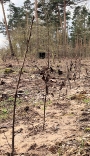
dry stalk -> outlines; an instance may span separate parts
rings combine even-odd
[[[46,107],[46,101],[47,101],[46,97],[47,97],[46,93],[45,93],[44,106],[44,112],[43,125],[43,130],[45,130],[45,119]]]
[[[86,75],[88,76],[88,70],[89,69],[85,68]]]
[[[46,108],[46,104],[48,92],[48,86],[49,88],[48,84],[49,80],[49,75],[47,71],[45,72],[47,73],[44,73],[42,78],[45,84],[45,93],[44,106],[44,113],[43,126],[43,130],[45,130],[45,118]]]
[[[81,68],[81,58],[79,58],[79,78],[80,80]]]
[[[13,119],[12,132],[12,154],[11,152],[12,156],[14,156],[14,144],[15,130],[14,132],[15,126],[15,115],[16,105],[17,95],[20,82],[23,68],[24,68],[24,66],[27,54],[30,41],[31,37],[32,29],[34,18],[34,17],[33,15],[31,26],[29,32],[29,36],[27,40],[26,50],[25,53],[23,63],[19,73],[18,83],[17,84],[15,94],[14,102],[13,115]]]
[[[67,66],[67,78],[70,88],[71,89],[70,76],[70,71],[68,65]]]
[[[59,98],[60,100],[60,95],[61,91],[63,88],[64,86],[65,88],[66,83],[66,79],[65,79],[60,83],[58,84],[60,85],[59,92]]]

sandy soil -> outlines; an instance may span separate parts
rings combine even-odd
[[[54,64],[50,59],[50,67],[52,67],[53,71],[44,69],[47,64],[47,59],[40,60],[31,59],[33,60],[26,60],[21,79],[18,91],[17,104],[16,110],[15,133],[15,155],[30,156],[75,156],[90,156],[90,64],[89,60],[81,60],[81,64],[79,59],[75,60],[66,59],[61,61],[55,60]],[[15,91],[18,79],[19,71],[22,64],[22,60],[18,65],[16,61],[10,60],[9,63],[1,61],[0,66],[0,156],[7,155],[11,154],[12,138],[12,126],[13,104]],[[46,97],[46,109],[45,128],[43,131],[44,106],[45,94],[45,83],[42,79],[43,75],[47,75],[49,72],[48,89],[49,93]],[[68,75],[67,66],[69,70],[71,66],[71,62],[73,62],[72,69],[69,73],[69,81],[66,75]],[[59,68],[63,73],[59,76]],[[62,81],[66,84],[61,88]],[[43,74],[39,73],[44,70],[46,70]],[[7,72],[7,68],[11,70],[10,72]],[[74,73],[76,77],[74,78]]]

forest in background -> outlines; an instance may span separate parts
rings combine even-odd
[[[90,11],[84,6],[80,4],[86,0],[57,0],[39,1],[35,0],[35,3],[32,3],[28,0],[24,1],[23,7],[16,7],[14,3],[9,2],[11,0],[0,0],[4,17],[4,21],[0,23],[0,30],[7,38],[9,45],[1,50],[0,67],[0,144],[0,155],[9,156],[19,155],[28,156],[47,156],[51,155],[58,156],[89,156],[90,150],[90,82],[90,63],[89,59],[90,51]],[[4,4],[9,1],[8,20],[6,19],[4,5]],[[44,51],[47,55],[46,59],[37,59],[38,54],[39,53]]]
[[[83,6],[82,0],[51,0],[47,1],[43,0],[36,0],[33,4],[30,0],[26,0],[23,4],[23,6],[19,7],[15,6],[15,4],[10,2],[9,0],[4,0],[2,4],[9,3],[8,16],[8,20],[7,24],[10,35],[11,40],[14,53],[18,56],[23,56],[26,46],[28,35],[28,34],[32,19],[32,16],[35,15],[35,18],[32,30],[32,34],[30,43],[29,44],[29,53],[34,55],[37,56],[38,52],[45,52],[50,54],[50,56],[59,58],[60,57],[73,57],[77,56],[88,57],[90,56],[90,11],[84,4]],[[5,25],[5,21],[3,19],[3,23],[1,20],[0,25],[0,32],[4,34],[6,37],[7,33]],[[6,49],[6,47],[2,49],[1,48],[1,53],[2,57],[5,56],[10,53],[10,49],[8,45]],[[86,1],[84,0],[83,0],[84,3]]]

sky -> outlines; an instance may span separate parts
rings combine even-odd
[[[6,45],[6,41],[4,36],[0,33],[0,48],[4,47]],[[17,6],[22,6],[25,0],[9,0]],[[1,5],[0,3],[0,21],[4,20],[3,19],[3,17]],[[87,0],[87,2],[85,2],[85,6],[89,8],[90,11],[90,0]],[[6,11],[8,7],[8,5],[6,3],[4,6],[6,15],[7,15],[7,11]],[[33,2],[35,0],[30,0]]]

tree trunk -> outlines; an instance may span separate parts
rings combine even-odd
[[[37,7],[38,4],[36,3],[38,3],[37,0],[35,0],[35,14],[36,26],[36,37],[37,35],[36,42],[36,46],[37,52],[38,54],[39,44],[39,38],[38,25],[38,20]]]
[[[66,0],[64,0],[64,48],[65,58],[66,56]]]
[[[4,18],[5,25],[7,33],[9,44],[11,52],[11,56],[14,56],[14,53],[11,41],[10,34],[8,28],[6,17],[4,8],[3,4],[3,0],[1,0],[1,4]]]

